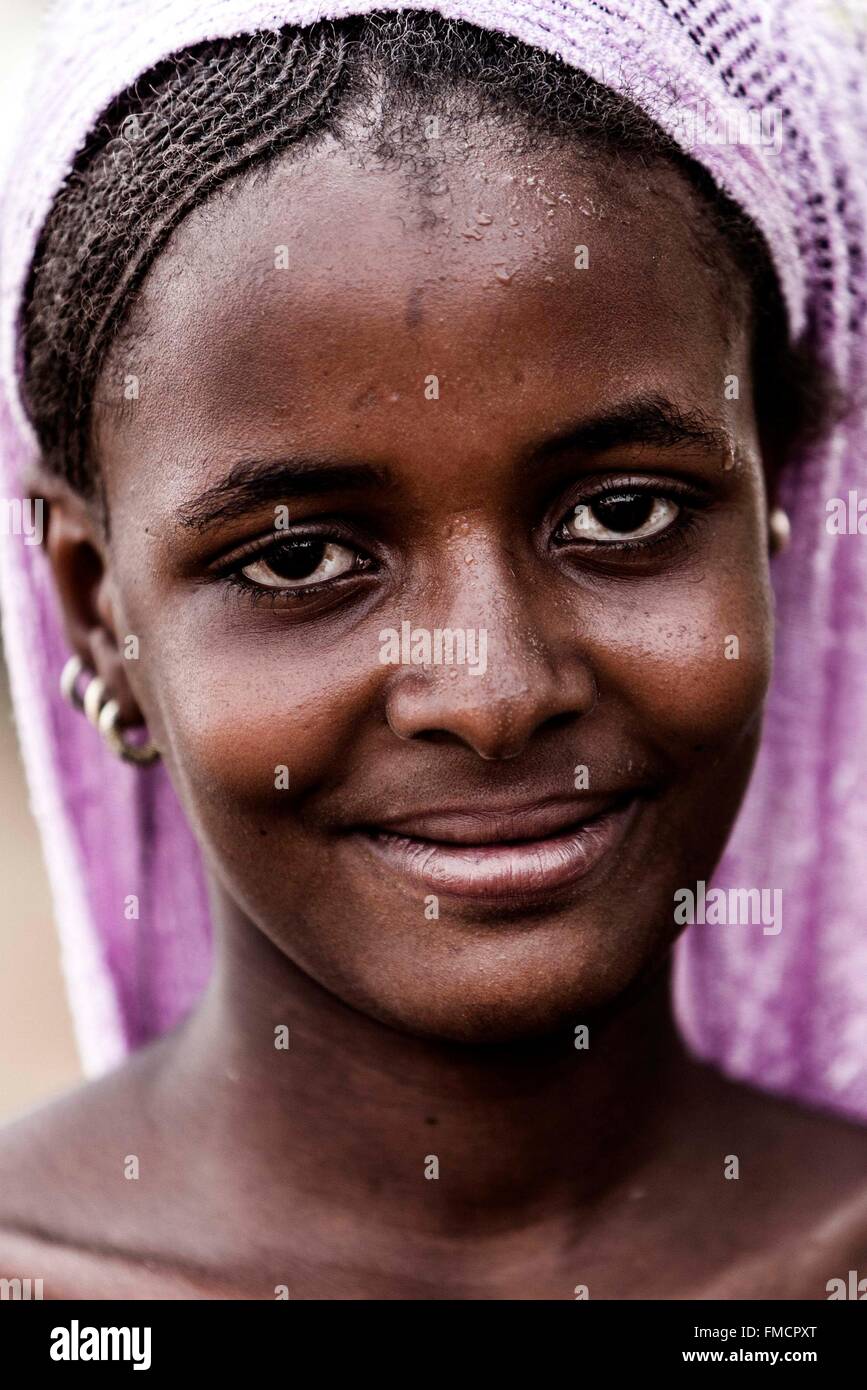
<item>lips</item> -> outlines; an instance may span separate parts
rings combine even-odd
[[[401,818],[359,832],[369,850],[379,861],[429,893],[472,899],[529,899],[550,893],[583,879],[614,851],[627,832],[638,803],[635,795],[622,794],[578,802],[552,801],[534,807],[488,811],[460,808],[428,812]]]

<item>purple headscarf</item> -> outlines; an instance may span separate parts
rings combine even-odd
[[[755,221],[767,238],[796,336],[807,330],[843,389],[862,399],[830,437],[792,462],[780,497],[792,520],[792,545],[773,562],[778,627],[775,671],[758,765],[715,885],[782,891],[782,930],[771,935],[760,925],[694,925],[676,947],[675,1002],[679,1024],[689,1047],[733,1077],[867,1121],[867,535],[834,533],[827,508],[838,498],[851,518],[866,497],[864,222],[867,218],[867,119],[864,98],[865,55],[849,20],[826,18],[813,0],[420,0],[415,6],[507,33],[551,53],[639,102]],[[44,554],[15,536],[1,546],[5,645],[30,788],[45,846],[77,1035],[86,1073],[96,1075],[176,1023],[195,1001],[209,972],[210,928],[201,857],[162,766],[143,772],[116,761],[90,726],[62,703],[56,681],[68,653]],[[28,117],[3,197],[0,290],[0,477],[6,498],[19,497],[37,450],[20,402],[18,316],[33,249],[53,198],[94,122],[115,95],[163,57],[200,40],[402,6],[398,3],[268,3],[264,0],[67,0],[49,13]]]

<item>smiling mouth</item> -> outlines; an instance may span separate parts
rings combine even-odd
[[[417,818],[417,823],[390,827],[369,827],[357,832],[379,861],[428,892],[466,899],[530,900],[581,881],[616,850],[628,832],[640,799],[635,794],[612,799],[591,815],[575,816],[574,804],[570,820],[563,804],[528,814],[484,815],[472,812],[443,813]]]

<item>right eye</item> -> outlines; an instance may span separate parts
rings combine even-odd
[[[645,490],[624,489],[613,492],[601,493],[575,508],[573,515],[564,522],[563,530],[570,539],[597,544],[614,544],[626,540],[646,540],[674,525],[682,508],[671,498]]]
[[[361,558],[358,552],[348,545],[317,537],[300,537],[296,539],[289,539],[252,560],[237,571],[248,582],[264,588],[289,590],[295,588],[317,587],[359,568]]]

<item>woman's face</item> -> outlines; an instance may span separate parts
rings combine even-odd
[[[523,156],[477,128],[468,149],[439,135],[446,162],[437,185],[348,155],[331,140],[244,182],[191,215],[150,273],[142,303],[145,332],[117,354],[101,384],[98,441],[111,522],[105,589],[117,642],[136,634],[140,656],[122,667],[203,847],[219,893],[307,973],[352,1006],[411,1032],[476,1042],[546,1032],[615,997],[673,941],[673,893],[712,873],[750,775],[770,666],[771,630],[763,476],[750,388],[748,315],[733,271],[711,267],[695,233],[700,217],[677,173],[550,152]]]

